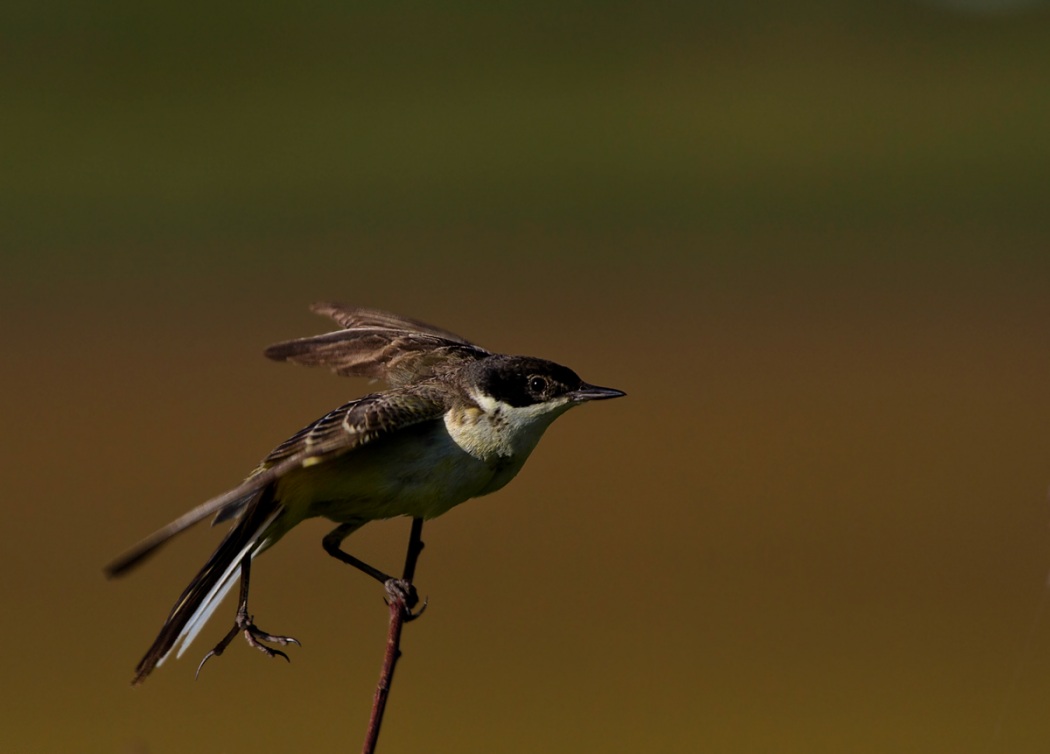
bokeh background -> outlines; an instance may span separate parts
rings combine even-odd
[[[4,542],[0,555],[3,637],[0,749],[6,752],[358,751],[383,650],[386,615],[377,586],[322,554],[323,522],[305,524],[256,564],[252,608],[264,628],[300,637],[288,666],[236,645],[193,681],[196,660],[224,633],[231,603],[182,661],[166,663],[141,689],[128,687],[134,665],[221,531],[194,529],[126,580],[106,582],[102,564],[152,529],[239,481],[272,446],[326,410],[370,389],[367,384],[263,360],[266,344],[327,329],[305,306],[323,298],[381,307],[431,321],[498,350],[548,356],[630,396],[561,418],[513,485],[429,524],[417,582],[431,606],[408,630],[379,750],[483,752],[1044,752],[1050,744],[1050,617],[1043,617],[1050,557],[1050,13],[1045,3],[918,2],[554,3],[156,3],[7,2],[0,14],[0,304]],[[402,561],[407,520],[369,526],[349,541],[357,555],[392,570]]]

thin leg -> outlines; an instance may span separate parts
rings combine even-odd
[[[220,656],[238,634],[242,632],[247,643],[269,657],[279,656],[290,661],[289,657],[282,651],[267,646],[261,642],[269,642],[284,646],[290,644],[301,645],[298,640],[290,636],[273,635],[259,629],[253,622],[253,616],[249,615],[247,603],[249,591],[251,559],[250,553],[241,562],[241,578],[239,602],[234,624],[230,630],[211,651],[206,654],[199,665],[196,673],[197,677],[205,663],[213,656]]]
[[[411,621],[421,616],[428,603],[425,599],[418,612],[413,613],[412,609],[419,600],[415,589],[412,583],[417,562],[420,555],[425,546],[421,538],[423,523],[423,518],[415,517],[412,522],[402,579],[397,580],[397,585],[401,590],[400,595],[406,607],[405,622]],[[387,592],[391,593],[388,585]],[[398,595],[390,595],[394,597]]]
[[[423,519],[416,517],[412,521],[410,536],[403,575],[403,579],[410,582],[414,579],[414,573],[418,559],[425,545],[421,538],[423,523]]]
[[[359,524],[349,523],[338,526],[323,538],[322,543],[324,550],[331,556],[343,562],[352,566],[382,583],[390,581],[393,577],[351,555],[340,548],[341,542],[348,536],[359,528]]]
[[[408,555],[406,559],[406,576],[402,578],[395,578],[340,549],[341,542],[362,524],[356,523],[345,523],[337,527],[322,539],[322,545],[327,553],[338,560],[350,565],[377,580],[384,585],[387,595],[391,600],[400,599],[411,609],[420,602],[411,580],[415,566],[415,562],[423,546],[421,539],[422,518],[413,518]]]

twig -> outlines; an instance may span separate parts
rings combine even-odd
[[[364,744],[361,754],[374,754],[396,664],[401,655],[399,646],[403,624],[417,617],[421,613],[411,613],[415,603],[415,594],[412,584],[417,560],[424,546],[421,537],[423,518],[413,518],[403,574],[399,588],[395,590],[387,589],[390,594],[389,607],[390,614],[387,644],[379,679],[374,696],[372,709]]]

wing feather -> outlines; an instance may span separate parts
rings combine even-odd
[[[315,421],[275,448],[246,480],[236,487],[201,504],[145,538],[107,566],[104,571],[111,577],[122,574],[141,562],[174,536],[206,518],[215,515],[217,522],[233,518],[239,514],[270,485],[291,471],[335,458],[373,441],[381,436],[408,426],[441,417],[447,407],[441,391],[425,386],[372,394],[347,403]]]
[[[266,469],[284,464],[288,458],[299,458],[307,465],[341,454],[370,442],[383,435],[423,421],[440,418],[446,410],[447,401],[442,390],[425,386],[416,386],[367,395],[340,406],[306,427],[278,446],[264,459],[261,468]]]
[[[265,351],[266,357],[279,361],[287,361],[306,366],[323,366],[342,376],[354,376],[383,380],[396,387],[423,381],[462,364],[488,356],[489,352],[453,333],[418,321],[382,311],[322,302],[311,307],[314,312],[329,316],[345,329],[270,345]]]
[[[410,318],[385,311],[361,307],[348,306],[337,302],[325,302],[312,303],[310,310],[315,313],[332,319],[345,329],[387,329],[433,335],[448,341],[466,345],[474,345],[467,340],[447,330]]]

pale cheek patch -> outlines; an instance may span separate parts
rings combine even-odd
[[[470,395],[481,410],[471,409],[446,416],[445,422],[449,433],[459,446],[479,459],[493,459],[528,455],[552,421],[572,405],[567,398],[521,407],[512,406],[494,399],[490,396],[475,392]]]

